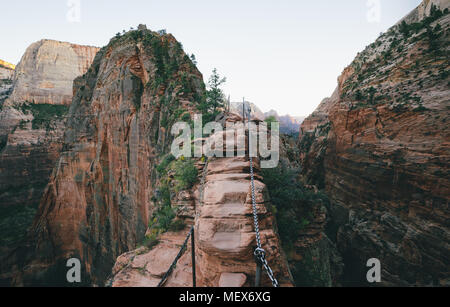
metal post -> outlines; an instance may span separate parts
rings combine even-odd
[[[245,125],[245,98],[243,98],[243,108],[242,106],[243,110],[243,114],[242,112],[243,116],[243,121]]]
[[[193,282],[193,286],[195,289],[196,285],[196,268],[195,249],[195,229],[193,226],[191,236],[191,247],[192,253],[191,251],[192,257],[192,270]]]
[[[255,287],[260,287],[261,281],[262,264],[260,260],[255,257],[256,259],[256,268],[255,283]]]

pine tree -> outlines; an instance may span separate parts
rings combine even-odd
[[[225,96],[221,88],[221,87],[225,82],[226,84],[226,78],[219,75],[216,68],[214,68],[211,76],[208,83],[209,85],[209,89],[207,92],[207,102],[208,108],[214,112],[216,112],[218,108],[223,107],[224,107]]]

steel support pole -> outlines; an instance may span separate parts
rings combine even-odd
[[[195,249],[195,228],[192,228],[191,241],[191,245],[192,253],[191,251],[192,257],[192,268],[193,284],[194,289],[196,286],[196,268]]]

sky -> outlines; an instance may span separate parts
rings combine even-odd
[[[243,97],[259,106],[262,111],[276,110],[280,115],[306,116],[313,112],[323,98],[330,96],[337,85],[337,78],[346,66],[350,64],[356,55],[385,31],[418,5],[420,0],[324,0],[318,1],[292,0],[135,0],[16,0],[2,2],[0,59],[16,64],[30,44],[43,38],[101,47],[107,44],[116,33],[142,23],[152,30],[166,29],[182,43],[186,52],[196,56],[199,68],[206,82],[214,67],[228,79],[224,89],[233,101],[241,101]]]

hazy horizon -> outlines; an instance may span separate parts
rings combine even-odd
[[[22,0],[2,4],[3,12],[20,12],[20,14],[5,14],[0,21],[1,28],[0,32],[4,41],[0,50],[0,59],[17,64],[30,43],[43,39],[51,39],[85,45],[104,46],[118,32],[145,24],[152,30],[166,29],[182,43],[186,52],[195,55],[206,83],[214,66],[228,79],[225,89],[232,101],[240,101],[244,97],[255,104],[264,112],[274,109],[279,115],[306,116],[313,112],[323,98],[330,96],[337,85],[337,78],[345,67],[350,64],[355,56],[378,37],[379,33],[385,31],[418,5],[421,0],[400,0],[396,1],[376,0],[323,1],[319,2],[286,0],[281,1],[255,0],[242,1],[232,0],[226,2],[199,0],[194,3],[178,0],[160,2],[137,0],[124,1],[48,0],[31,2]]]

